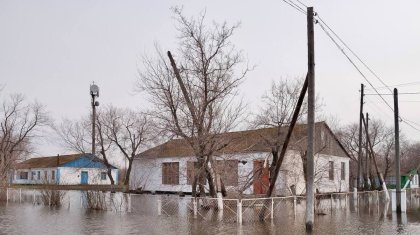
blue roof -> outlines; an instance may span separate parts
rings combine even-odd
[[[65,167],[84,168],[94,168],[107,169],[106,165],[103,162],[103,161],[96,157],[94,157],[90,154],[85,154],[87,155],[83,155],[76,159],[66,163],[60,165],[60,167]],[[111,165],[112,170],[113,169],[117,169],[116,167]]]

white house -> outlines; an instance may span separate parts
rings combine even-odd
[[[74,154],[72,155],[67,155],[47,157],[34,158],[18,163],[15,167],[12,183],[15,184],[50,184],[71,185],[86,184],[105,185],[112,184],[107,174],[107,167],[100,159],[89,154]],[[111,173],[115,182],[118,182],[118,169],[112,165]]]
[[[244,194],[265,194],[269,184],[269,172],[268,167],[272,160],[271,147],[266,140],[273,137],[277,131],[274,127],[262,129],[224,133],[219,138],[225,147],[219,151],[215,155],[212,167],[220,176],[228,192]],[[158,192],[181,192],[190,193],[192,189],[191,185],[194,177],[194,165],[197,161],[192,149],[184,140],[174,139],[139,154],[134,161],[130,184],[131,189],[140,188],[145,191]],[[347,153],[336,137],[323,121],[315,124],[315,184],[317,192],[343,192],[349,190],[349,158]],[[275,190],[276,195],[304,194],[305,185],[302,160],[306,149],[306,125],[296,125],[277,180]],[[284,139],[287,128],[281,130]]]

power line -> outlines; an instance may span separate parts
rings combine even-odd
[[[384,98],[376,89],[373,85],[367,78],[364,73],[360,70],[352,59],[348,56],[344,50],[332,36],[325,28],[323,25],[323,23],[319,22],[319,24],[321,28],[333,42],[342,53],[354,67],[359,73],[381,98],[387,105],[391,110],[392,112],[394,111],[392,107],[390,105]]]
[[[401,87],[413,85],[419,84],[420,86],[420,82],[412,82],[408,83],[405,83],[393,85],[388,86],[390,87]],[[377,87],[377,89],[382,89],[387,88],[389,87]]]
[[[317,18],[334,34],[337,38],[357,59],[358,60],[381,82],[384,86],[384,87],[388,88],[388,89],[391,93],[392,91],[382,79],[361,59],[344,41],[344,40],[341,39],[335,31],[331,29],[327,23],[317,14]]]
[[[355,63],[347,54],[344,50],[329,32],[324,26],[325,25],[338,39],[364,66],[387,88],[392,92],[392,91],[374,71],[364,63],[356,53],[336,34],[318,15],[318,19],[320,20],[319,24],[321,28],[326,34],[333,42],[342,53],[354,67],[359,73],[368,83],[377,94],[392,112],[394,112],[394,110],[391,106],[372,84],[365,75]],[[414,122],[404,118],[400,115],[399,116],[400,120],[412,128],[420,132],[420,129],[419,129],[412,125],[414,124],[420,127],[420,125]]]
[[[281,0],[298,11],[306,15],[307,14],[306,11],[299,6],[295,3],[290,0],[289,1],[285,0]]]
[[[401,93],[398,93],[398,95],[413,95],[420,94],[420,92],[405,92]],[[380,93],[382,94],[376,93],[378,94],[364,94],[367,95],[392,95],[394,94],[384,93]]]
[[[306,8],[308,7],[308,6],[301,2],[302,1],[296,0],[298,3],[302,5]]]
[[[316,14],[318,18],[322,23],[317,21],[322,29],[327,35],[334,43],[337,47],[343,54],[366,81],[379,96],[388,107],[394,112],[393,108],[391,106],[384,98],[367,78],[364,74],[357,66],[353,61],[346,53],[332,36],[325,28],[324,24],[334,35],[357,59],[360,62],[383,84],[385,88],[388,88],[392,93],[392,91],[378,75],[351,49],[326,23],[320,16]],[[282,1],[305,15],[307,15],[306,11],[299,6],[291,0],[288,1],[284,0]],[[404,119],[399,115],[400,120],[414,129],[420,132],[420,130],[415,127],[409,123],[414,123],[420,127],[420,125],[411,121]],[[297,0],[300,4],[306,7],[308,6]]]

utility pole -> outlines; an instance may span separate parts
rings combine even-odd
[[[364,96],[364,84],[361,84],[361,94],[360,105],[359,124],[359,144],[358,159],[358,163],[357,182],[357,187],[358,189],[362,189],[362,146],[362,124],[363,112],[363,108],[364,100],[363,102]]]
[[[369,152],[367,138],[365,140],[365,157],[364,168],[365,166],[364,173],[364,179],[365,185],[364,185],[365,190],[369,190],[369,187],[371,182],[369,182],[369,172],[370,174],[369,167],[370,163],[369,156]],[[368,129],[369,119],[369,113],[366,113],[366,136],[368,135],[369,127]]]
[[[396,206],[397,214],[401,214],[401,185],[400,166],[399,145],[399,120],[398,99],[398,92],[397,88],[394,88],[394,113],[395,133],[395,158],[396,178]]]
[[[99,98],[99,88],[96,84],[92,83],[94,84],[90,85],[91,104],[92,108],[92,155],[94,156],[96,152],[95,147],[96,147],[95,140],[96,135],[95,130],[96,124],[95,126],[96,118],[96,106],[99,106],[99,102],[95,100],[98,96]]]
[[[313,189],[314,179],[314,158],[313,154],[314,142],[314,133],[315,97],[315,75],[314,48],[314,22],[313,15],[314,17],[313,7],[307,7],[307,26],[308,48],[308,120],[307,129],[308,133],[307,160],[307,171],[306,194],[306,231],[313,231],[314,213],[314,193]]]

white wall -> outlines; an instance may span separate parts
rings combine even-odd
[[[135,159],[133,165],[132,174],[130,178],[130,188],[133,189],[141,188],[146,191],[191,192],[191,185],[187,185],[187,161],[196,161],[196,157],[175,157]],[[349,158],[324,155],[315,156],[315,168],[316,172],[315,186],[321,192],[338,192],[348,191],[349,169]],[[299,153],[295,151],[288,151],[283,162],[276,184],[275,195],[291,195],[290,187],[295,185],[297,194],[303,194],[305,191],[305,186],[302,163]],[[235,160],[246,161],[245,164],[238,162],[238,187],[226,187],[228,191],[244,192],[243,194],[253,194],[253,186],[250,182],[249,187],[243,188],[250,180],[250,176],[252,176],[254,160],[263,160],[267,159],[268,163],[271,163],[271,154],[266,152],[261,152],[257,153],[253,153],[233,155],[225,155],[216,157],[216,160]],[[179,185],[166,185],[162,184],[162,162],[179,162]],[[334,161],[334,180],[328,180],[328,161]],[[346,176],[344,181],[340,179],[340,175],[341,162],[346,162]]]
[[[60,184],[63,185],[74,185],[81,184],[81,172],[84,171],[88,173],[88,184],[97,185],[110,185],[111,183],[110,179],[109,178],[107,174],[106,179],[107,180],[101,180],[101,174],[102,172],[107,173],[107,169],[89,168],[77,168],[63,167],[59,167],[60,175]],[[117,175],[118,171],[117,169],[113,169],[111,173],[115,182],[117,179]]]
[[[55,183],[56,181],[52,179],[52,172],[53,170],[56,176],[57,168],[34,168],[32,169],[28,169],[16,170],[14,174],[14,178],[13,183],[16,184],[40,184],[51,183]],[[19,179],[20,172],[28,172],[28,179]],[[40,173],[40,179],[38,179],[38,170]],[[33,178],[32,180],[31,174],[35,173]],[[47,176],[45,178],[45,172],[47,172]]]
[[[57,167],[60,173],[59,180],[59,185],[76,185],[81,183],[81,172],[84,171],[88,172],[88,184],[97,184],[104,185],[111,184],[108,174],[105,180],[101,180],[100,173],[103,172],[107,173],[107,169],[89,168],[81,168],[61,167]],[[34,168],[30,170],[18,170],[15,171],[13,183],[16,184],[36,184],[55,183],[57,179],[52,180],[52,171],[55,171],[57,177],[57,168]],[[28,180],[19,179],[19,175],[21,171],[25,171],[28,172]],[[117,169],[113,169],[111,173],[114,179],[115,183],[117,183],[118,171]],[[31,176],[32,172],[35,172],[34,178],[35,179],[31,180]],[[38,180],[37,172],[40,171],[40,179]],[[47,178],[44,177],[45,171],[47,172]]]

